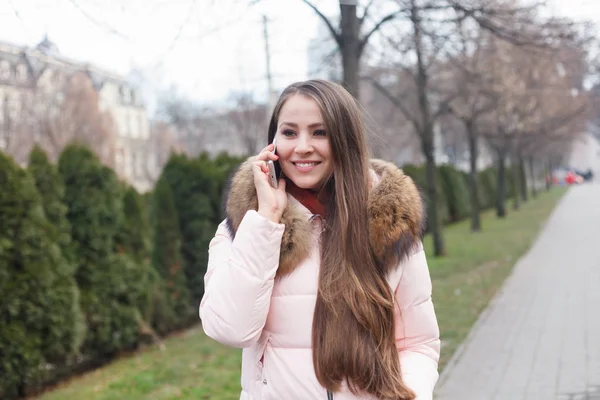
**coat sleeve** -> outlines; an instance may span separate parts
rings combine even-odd
[[[255,211],[251,210],[246,213],[232,241],[224,221],[220,224],[214,237],[209,244],[209,253],[207,271],[204,278],[205,290],[199,309],[199,313],[205,333],[217,341],[232,347],[249,347],[258,340],[266,321],[276,272],[278,267],[281,241],[285,225],[275,223],[261,216]]]
[[[432,285],[424,250],[422,246],[401,265],[402,274],[398,285],[395,291],[396,304],[395,309],[396,344],[399,352],[402,375],[405,383],[417,396],[417,400],[432,400],[434,387],[438,379],[438,364],[440,353],[439,329],[432,300]]]

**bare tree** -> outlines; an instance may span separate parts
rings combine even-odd
[[[410,163],[419,164],[421,155],[419,139],[412,128],[412,124],[403,113],[398,112],[397,106],[387,98],[387,93],[383,93],[373,85],[363,80],[361,86],[362,103],[365,111],[367,129],[369,133],[369,139],[375,156],[394,161],[400,164]],[[386,85],[392,92],[400,94],[406,99],[407,107],[416,110],[416,102],[412,82],[408,79],[402,79],[388,69],[381,67],[369,67],[364,73],[376,81]]]
[[[434,137],[435,121],[448,110],[449,104],[455,95],[448,90],[448,78],[447,69],[438,57],[450,33],[439,20],[435,24],[438,28],[435,32],[430,25],[432,15],[447,5],[434,1],[423,3],[412,0],[400,2],[407,15],[407,24],[393,26],[393,30],[385,32],[384,39],[387,45],[382,53],[380,63],[387,63],[391,73],[396,75],[397,80],[407,79],[412,87],[410,93],[394,93],[389,90],[389,86],[374,77],[364,77],[369,81],[392,102],[411,124],[414,131],[420,140],[421,150],[425,161],[427,185],[426,189],[428,209],[428,226],[433,238],[435,256],[445,255],[445,249],[438,209],[438,196],[436,188],[436,167]]]
[[[263,145],[266,137],[267,127],[267,109],[265,105],[257,103],[253,98],[252,93],[238,93],[231,96],[235,107],[225,114],[226,120],[231,123],[235,135],[242,141],[246,154],[256,154]]]
[[[437,210],[437,195],[435,187],[436,170],[434,128],[438,118],[457,107],[457,97],[462,97],[462,104],[477,104],[476,109],[470,110],[477,117],[489,107],[481,104],[482,96],[488,97],[489,93],[471,89],[467,97],[464,90],[459,90],[449,83],[455,78],[448,67],[451,60],[465,58],[464,43],[464,28],[468,26],[472,30],[483,30],[509,46],[526,46],[548,48],[557,40],[571,36],[572,32],[556,20],[540,21],[537,7],[522,6],[515,1],[483,1],[465,2],[450,0],[402,0],[398,2],[406,12],[406,19],[387,26],[381,36],[386,44],[379,62],[387,62],[399,69],[413,81],[418,106],[416,114],[406,105],[410,97],[396,95],[387,91],[387,86],[367,77],[383,92],[388,92],[388,97],[411,122],[421,141],[422,152],[426,163],[428,214],[434,245],[434,255],[443,255],[445,251]],[[475,192],[472,188],[471,197],[475,197]],[[471,57],[472,50],[465,55]]]
[[[174,129],[164,122],[160,121],[154,121],[150,127],[150,139],[148,145],[148,153],[152,155],[153,159],[149,162],[144,164],[145,168],[144,174],[149,181],[156,182],[159,177],[162,170],[168,161],[172,153],[183,153],[183,149],[178,142]]]
[[[180,94],[176,90],[172,89],[165,93],[159,98],[158,111],[158,119],[170,125],[174,130],[177,137],[177,141],[185,152],[193,156],[197,155],[206,149],[206,141],[205,118],[208,113],[206,109]]]
[[[359,16],[358,5],[358,0],[339,0],[340,10],[339,27],[315,5],[313,1],[303,0],[321,19],[326,25],[339,48],[342,60],[343,76],[343,84],[358,100],[359,96],[360,62],[366,46],[374,33],[378,32],[385,24],[406,13],[403,7],[393,1],[384,1],[370,0],[362,8],[362,15]],[[376,14],[376,8],[375,3],[379,3],[380,7],[385,2],[389,11]],[[368,24],[370,29],[365,29]],[[370,23],[373,18],[374,22]]]
[[[531,49],[509,46],[499,41],[490,41],[490,51],[486,69],[489,70],[492,83],[491,88],[498,100],[496,107],[486,120],[486,137],[496,152],[498,160],[498,184],[497,213],[500,218],[506,214],[504,207],[505,183],[505,161],[510,156],[516,188],[514,208],[518,208],[520,199],[524,199],[527,191],[526,177],[523,171],[523,157],[535,147],[541,147],[544,143],[569,140],[572,135],[574,124],[579,123],[587,108],[587,98],[578,90],[583,79],[578,68],[572,68],[575,63],[566,60],[573,57],[573,52],[568,52],[569,56],[560,58],[559,54],[567,54],[565,45],[556,52],[532,52]]]
[[[480,136],[478,130],[478,122],[481,117],[492,110],[496,106],[495,96],[488,91],[486,78],[482,71],[482,55],[481,51],[485,36],[490,36],[487,32],[477,26],[471,29],[466,28],[459,20],[457,27],[457,31],[459,43],[459,50],[454,57],[450,58],[449,66],[452,70],[453,91],[455,95],[448,104],[448,111],[463,124],[468,145],[469,157],[469,183],[471,210],[471,231],[476,232],[481,230],[480,206],[477,168],[480,148]]]
[[[70,142],[77,142],[87,146],[93,150],[105,164],[114,167],[115,147],[114,149],[115,124],[110,114],[106,111],[101,110],[99,102],[99,95],[88,76],[83,73],[76,73],[68,80],[63,95],[59,97],[58,108],[48,107],[41,109],[40,128],[40,133],[55,156]]]
[[[18,162],[22,163],[26,162],[30,149],[37,143],[46,151],[52,160],[56,160],[63,149],[68,143],[77,142],[91,148],[107,166],[114,167],[113,121],[110,115],[100,110],[98,94],[88,76],[82,72],[72,74],[53,74],[53,86],[47,87],[39,81],[29,90],[23,91],[18,98],[8,99],[3,104],[2,130],[9,132],[6,151],[13,155]]]
[[[12,156],[18,163],[23,164],[26,162],[29,152],[33,145],[32,139],[26,118],[23,118],[23,104],[27,97],[6,93],[4,98],[0,98],[0,150]]]

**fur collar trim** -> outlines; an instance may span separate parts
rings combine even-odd
[[[411,254],[419,244],[424,232],[425,214],[422,200],[419,191],[411,178],[406,175],[395,165],[381,160],[373,159],[370,167],[380,179],[369,195],[368,213],[369,217],[370,247],[378,262],[388,268],[395,268],[400,260]],[[304,211],[289,202],[282,215],[281,223],[285,225],[280,254],[280,262],[277,277],[285,276],[293,271],[297,265],[309,255],[312,242],[312,229],[311,224]],[[228,229],[233,238],[247,210],[258,210],[258,201],[253,180],[251,158],[240,166],[231,179],[228,190],[224,198],[225,211]]]

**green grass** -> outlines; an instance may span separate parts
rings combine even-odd
[[[442,357],[440,365],[440,371],[466,336],[474,322],[509,274],[515,262],[530,246],[553,208],[566,190],[557,188],[522,206],[521,210],[514,212],[509,208],[509,216],[502,220],[496,219],[493,210],[482,215],[483,232],[472,235],[467,221],[445,228],[444,234],[448,255],[444,258],[434,258],[430,256],[428,260],[434,287],[434,301],[442,336]],[[205,399],[218,400],[232,400],[239,399],[241,351],[224,347],[207,338],[198,327],[180,335],[172,337],[165,342],[167,350],[163,351],[153,348],[116,361],[110,365],[65,383],[42,396],[39,400],[123,400],[164,400],[168,399],[193,400]],[[428,255],[432,254],[430,238],[425,238],[425,245]]]
[[[239,398],[240,380],[241,350],[227,348],[216,343],[204,335],[198,326],[181,335],[173,336],[165,341],[166,350],[162,351],[156,348],[149,349],[130,357],[120,359],[105,367],[65,383],[38,398],[45,400],[132,400],[141,399],[156,400],[179,399],[199,400],[203,399],[220,400],[231,400]]]

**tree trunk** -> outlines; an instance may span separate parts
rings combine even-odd
[[[442,229],[440,219],[438,212],[438,199],[436,187],[436,168],[434,154],[434,147],[432,142],[424,144],[424,149],[426,161],[427,198],[427,216],[428,226],[433,239],[434,251],[434,257],[445,256],[445,248]]]
[[[529,157],[528,160],[529,167],[530,173],[530,177],[531,187],[532,197],[535,198],[537,197],[537,193],[536,180],[535,174],[534,161],[533,157]]]
[[[497,151],[498,161],[498,173],[496,207],[496,211],[497,217],[502,218],[506,217],[505,200],[506,186],[505,165],[506,159],[506,155],[504,150]]]
[[[520,190],[520,178],[519,165],[517,157],[513,156],[511,160],[511,171],[513,178],[513,210],[519,210],[520,206],[520,199],[521,195]]]
[[[481,231],[480,207],[479,196],[477,167],[478,153],[478,139],[476,136],[475,128],[472,121],[466,121],[465,123],[468,139],[470,158],[469,182],[471,206],[471,232],[477,232]]]
[[[436,170],[434,150],[434,124],[428,97],[428,79],[427,72],[424,65],[422,50],[422,33],[420,23],[420,17],[416,6],[413,1],[411,12],[411,21],[413,25],[414,42],[417,61],[417,89],[419,109],[421,118],[421,132],[420,132],[423,153],[426,160],[426,173],[428,201],[428,225],[433,238],[434,252],[434,256],[438,257],[445,255],[445,249],[440,218],[437,207],[438,201],[436,186]]]
[[[550,157],[548,159],[547,165],[547,169],[546,176],[547,174],[546,185],[546,189],[548,192],[551,188],[553,182],[552,169],[553,171],[552,164]]]
[[[521,194],[523,202],[527,202],[528,200],[528,187],[527,176],[525,166],[525,162],[522,156],[520,155],[519,154],[518,161],[518,168],[520,176],[520,186]]]
[[[359,20],[357,16],[357,8],[356,4],[352,5],[342,4],[340,1],[341,21],[341,42],[340,49],[342,57],[344,87],[358,99],[359,97],[359,69],[360,63],[359,34],[358,30],[359,26]]]

